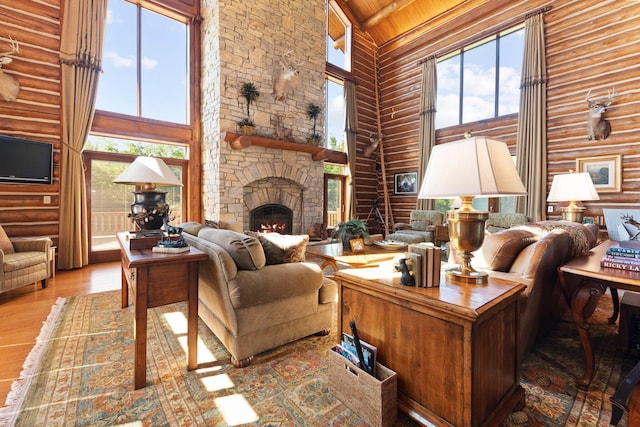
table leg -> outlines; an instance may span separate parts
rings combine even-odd
[[[128,274],[128,269],[125,268],[125,263],[123,259],[121,262],[121,308],[125,308],[128,307],[128,283],[126,275]]]
[[[147,335],[147,310],[148,272],[148,268],[138,268],[136,286],[134,308],[134,387],[136,390],[146,386],[146,357]]]
[[[610,324],[614,324],[616,322],[619,315],[619,301],[618,292],[616,288],[610,287],[611,297],[612,295],[613,311],[612,316],[608,319],[608,323]]]
[[[584,351],[585,357],[585,371],[583,376],[576,381],[578,389],[587,389],[592,379],[594,371],[594,357],[589,334],[589,324],[587,320],[593,313],[597,305],[598,300],[606,291],[607,285],[587,278],[581,278],[576,290],[572,294],[566,283],[564,273],[560,272],[560,280],[563,291],[570,302],[570,307],[572,318],[576,324],[580,336]]]
[[[187,343],[187,370],[192,370],[197,369],[197,343],[198,311],[198,276],[199,266],[197,262],[190,263],[189,269],[188,308],[188,320]]]

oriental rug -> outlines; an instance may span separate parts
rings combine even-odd
[[[240,425],[263,426],[365,426],[365,422],[331,394],[327,381],[326,351],[337,341],[335,332],[325,337],[309,337],[259,355],[248,368],[234,369],[229,354],[203,323],[199,323],[198,371],[186,371],[186,304],[178,303],[149,310],[148,331],[147,387],[133,391],[133,308],[120,309],[119,290],[59,300],[44,326],[39,340],[25,364],[21,379],[15,383],[4,408],[0,409],[0,426],[115,426],[122,425],[151,426],[225,426]],[[597,366],[596,377],[588,392],[577,391],[573,379],[582,372],[583,356],[575,327],[569,320],[563,321],[524,360],[522,370],[522,384],[526,391],[526,406],[522,411],[514,412],[505,424],[512,426],[607,426],[610,418],[609,399],[621,379],[636,361],[615,352],[615,326],[607,324],[606,317],[610,315],[610,305],[602,304],[594,316],[593,334]],[[413,422],[400,413],[397,426],[414,426]],[[626,426],[626,414],[618,426]]]

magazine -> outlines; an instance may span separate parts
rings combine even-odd
[[[636,241],[640,242],[640,210],[636,209],[603,209],[609,239],[617,242]]]
[[[342,338],[340,348],[343,356],[356,365],[359,365],[359,360],[355,346],[355,342],[353,336],[342,332]],[[377,348],[361,340],[360,341],[361,342],[364,361],[364,366],[359,366],[364,370],[371,373],[375,376]]]

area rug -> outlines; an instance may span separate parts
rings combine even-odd
[[[326,374],[326,352],[336,341],[335,332],[325,337],[309,337],[257,356],[251,366],[243,369],[232,368],[229,354],[203,323],[199,323],[198,371],[186,371],[186,304],[178,303],[149,310],[147,387],[133,391],[133,308],[119,309],[119,290],[59,300],[55,305],[36,346],[27,360],[21,379],[15,383],[0,414],[1,426],[114,426],[131,424],[138,426],[223,426],[242,425],[265,426],[362,426],[367,424],[330,392]],[[574,378],[581,373],[583,358],[575,327],[570,321],[564,321],[523,361],[522,384],[526,391],[526,406],[522,411],[514,412],[505,424],[528,426],[607,426],[610,418],[609,400],[622,376],[633,366],[634,361],[615,352],[615,328],[605,322],[611,312],[606,304],[594,316],[596,324],[593,328],[597,367],[596,377],[588,393],[575,391]],[[413,422],[400,414],[397,426],[414,426]],[[626,414],[618,425],[626,426]]]

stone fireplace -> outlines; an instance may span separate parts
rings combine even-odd
[[[277,204],[267,204],[256,208],[251,211],[250,214],[249,230],[264,232],[276,232],[282,234],[291,234],[292,230],[292,224],[293,212],[285,206]]]
[[[252,145],[235,149],[225,138],[225,134],[238,132],[237,122],[246,117],[246,104],[239,92],[242,83],[253,82],[261,96],[251,104],[251,115],[257,136],[277,140],[275,124],[280,123],[292,132],[288,143],[305,144],[313,124],[305,114],[309,103],[324,105],[325,34],[326,4],[324,0],[289,0],[285,2],[258,0],[249,8],[245,3],[228,0],[202,0],[203,67],[202,72],[202,195],[204,219],[240,222],[245,230],[252,228],[251,213],[262,206],[279,205],[291,212],[290,233],[301,234],[315,223],[322,222],[323,208],[324,165],[307,152],[285,149],[281,145],[265,146]],[[291,81],[284,101],[276,100],[273,94],[274,81],[282,70],[283,55],[288,53],[298,66],[299,75]],[[316,125],[321,129],[325,126],[322,112]]]

